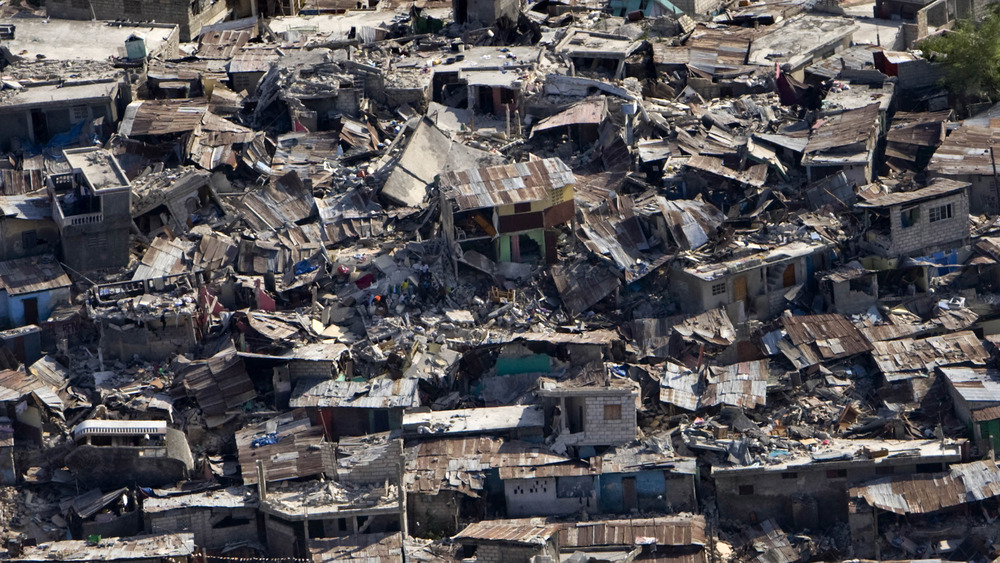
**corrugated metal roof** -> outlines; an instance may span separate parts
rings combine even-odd
[[[859,109],[846,111],[831,117],[820,120],[814,126],[804,150],[805,154],[824,152],[845,147],[859,143],[866,143],[876,130],[879,124],[879,104],[875,103]]]
[[[791,346],[780,340],[778,345],[783,354],[799,369],[818,364],[823,362],[847,357],[863,353],[872,349],[872,345],[850,321],[838,314],[821,314],[816,315],[783,317],[782,322],[788,336]]]
[[[308,539],[310,553],[314,562],[339,561],[351,561],[367,563],[373,563],[386,562],[390,563],[403,561],[402,549],[403,545],[402,533],[397,532],[388,534],[365,534],[336,538]]]
[[[164,237],[155,237],[144,254],[142,259],[133,276],[132,280],[140,280],[157,278],[190,272],[191,268],[189,256],[196,244],[185,240],[181,238],[171,239]]]
[[[565,551],[569,548],[650,545],[648,540],[653,539],[656,546],[706,546],[706,523],[703,515],[679,516],[581,522],[573,524],[566,524],[559,532],[559,548]]]
[[[540,132],[559,127],[584,124],[599,125],[603,120],[606,113],[606,103],[605,98],[601,98],[584,100],[575,104],[563,111],[541,120],[532,128],[531,135]]]
[[[440,178],[440,186],[447,199],[453,200],[459,209],[476,209],[536,201],[549,200],[554,190],[572,186],[575,182],[572,170],[558,158],[547,159],[454,172],[444,172]]]
[[[441,490],[455,490],[470,496],[477,496],[484,486],[486,470],[508,467],[537,467],[568,462],[570,458],[552,453],[548,448],[540,445],[485,436],[473,437],[458,437],[436,438],[423,441],[406,449],[406,470],[404,479],[407,491],[413,493],[435,494]]]
[[[857,207],[866,207],[877,208],[914,203],[945,196],[968,189],[970,184],[942,178],[934,179],[930,186],[909,192],[899,192],[887,194],[859,202]]]
[[[458,541],[469,540],[488,541],[529,545],[543,545],[559,533],[561,525],[553,523],[549,523],[543,518],[522,518],[524,519],[486,520],[471,524],[452,538]]]
[[[850,496],[863,498],[869,505],[897,514],[928,514],[947,508],[1000,496],[1000,471],[994,463],[989,461],[977,461],[972,463],[952,465],[947,473],[923,474],[877,479],[863,486],[851,488],[849,492]]]
[[[71,287],[71,281],[57,260],[51,255],[34,256],[0,262],[0,286],[11,296]]]
[[[709,380],[702,397],[702,406],[712,406],[722,404],[752,409],[766,404],[766,390],[768,374],[768,360],[759,360],[738,363],[726,366],[713,366],[709,370],[715,377]]]
[[[967,331],[917,340],[908,338],[874,343],[873,358],[884,377],[890,381],[900,380],[927,376],[934,367],[967,363],[983,366],[990,356],[973,332]]]
[[[973,175],[992,176],[994,172],[990,148],[995,145],[1000,144],[1000,129],[986,126],[963,125],[950,133],[931,158],[927,168],[933,175],[952,176],[968,176]]]
[[[234,347],[222,351],[208,359],[193,363],[190,368],[183,373],[183,384],[186,391],[195,398],[204,414],[210,416],[224,415],[227,411],[237,409],[256,397],[254,386],[246,371],[243,360],[238,356]]]
[[[976,403],[1000,403],[1000,372],[994,369],[966,367],[940,367],[939,371],[944,375],[955,392],[961,396],[964,400],[970,403],[970,408],[977,409]]]
[[[203,59],[219,59],[228,60],[232,58],[236,52],[240,50],[252,37],[251,32],[247,30],[219,30],[202,34],[199,39],[199,47],[197,57]]]
[[[125,137],[152,136],[191,132],[199,126],[208,109],[207,101],[203,98],[168,100],[140,100],[132,102],[128,105],[119,128],[119,133]]]
[[[722,158],[700,154],[689,157],[686,166],[755,187],[762,187],[767,180],[768,164],[754,164],[741,171],[730,168],[724,165]]]
[[[267,482],[285,480],[316,475],[324,472],[323,454],[324,432],[321,427],[313,427],[303,411],[297,410],[236,432],[236,438],[243,481],[248,485],[257,483],[256,460],[263,460]],[[273,433],[277,442],[253,447],[253,440]]]

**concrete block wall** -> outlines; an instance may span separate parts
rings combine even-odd
[[[403,105],[408,104],[418,111],[425,111],[429,104],[430,98],[429,87],[425,88],[385,88],[380,101],[391,107],[399,107]],[[376,99],[380,98],[376,96],[370,96]]]
[[[940,67],[924,59],[919,59],[912,61],[899,64],[897,68],[898,84],[900,88],[904,90],[913,89],[920,89],[935,85],[942,76]]]
[[[947,197],[935,199],[918,204],[919,209],[916,223],[912,226],[903,229],[900,217],[903,206],[894,206],[890,211],[892,243],[890,251],[896,256],[910,256],[922,254],[928,249],[942,249],[947,247],[961,245],[969,236],[969,198],[964,192]],[[929,217],[931,209],[948,204],[952,205],[952,217],[931,223]]]
[[[399,482],[400,463],[403,458],[402,449],[402,441],[398,439],[393,439],[383,449],[382,454],[365,464],[354,465],[349,469],[337,468],[338,481],[353,484],[362,484],[383,483],[387,480],[394,484]]]
[[[330,378],[333,373],[333,360],[293,360],[288,363],[288,368],[290,379],[293,382],[303,378]]]
[[[458,532],[458,516],[459,510],[457,493],[446,491],[441,491],[436,494],[407,494],[407,507],[408,529],[410,534],[419,537],[453,535]]]
[[[584,445],[617,445],[627,443],[635,439],[636,427],[636,414],[635,399],[630,395],[607,395],[586,397],[584,410],[585,414],[584,429],[585,439],[579,444]],[[617,420],[605,420],[605,406],[618,405],[621,411],[621,417]]]
[[[479,545],[476,551],[476,561],[484,563],[530,563],[533,557],[544,554],[544,550],[537,547],[497,544],[493,543],[485,543]]]
[[[198,14],[192,13],[191,3],[186,0],[164,0],[152,1],[130,0],[46,0],[46,7],[49,17],[82,20],[112,20],[127,19],[133,21],[153,21],[161,23],[174,23],[179,25],[180,41],[190,41],[199,34],[202,26],[220,16],[227,10],[225,1],[218,0],[207,6]]]

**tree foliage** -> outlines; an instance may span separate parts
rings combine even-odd
[[[975,100],[985,96],[995,100],[1000,92],[1000,11],[997,4],[992,4],[987,14],[980,22],[964,21],[957,22],[953,30],[927,39],[920,46],[924,53],[943,64],[945,86],[955,95],[964,100]]]

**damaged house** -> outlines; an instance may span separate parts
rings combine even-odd
[[[573,191],[575,180],[569,168],[558,157],[539,161],[446,173],[440,177],[442,228],[449,248],[457,250],[457,258],[467,251],[473,250],[502,262],[539,262],[554,263],[556,259],[557,227],[572,220],[574,213]]]
[[[50,176],[48,190],[52,205],[52,215],[60,233],[61,256],[65,264],[79,272],[127,266],[129,255],[129,235],[131,222],[131,184],[115,157],[107,149],[95,148],[65,149],[63,155],[71,169],[67,173]]]
[[[908,192],[899,192],[875,196],[859,203],[857,207],[863,210],[865,229],[861,243],[862,248],[884,258],[899,258],[951,254],[957,249],[969,245],[969,184],[950,180],[937,179],[929,186]]]

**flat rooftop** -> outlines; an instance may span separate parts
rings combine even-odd
[[[128,188],[130,182],[111,152],[105,149],[92,147],[86,148],[65,150],[64,154],[72,170],[81,172],[91,187],[96,191],[119,188]]]
[[[775,63],[788,63],[794,70],[810,63],[814,55],[843,40],[852,36],[859,28],[852,20],[842,17],[806,15],[791,19],[774,27],[772,32],[753,41],[749,58],[751,64],[773,67]]]
[[[3,47],[13,59],[35,60],[40,55],[47,59],[62,60],[102,60],[112,56],[125,56],[125,40],[134,34],[144,37],[148,53],[154,54],[165,47],[170,36],[176,29],[176,25],[159,24],[145,25],[114,25],[101,21],[83,21],[36,18],[13,18],[0,20],[4,24],[12,24],[16,26],[14,39],[6,42]]]
[[[114,96],[120,84],[116,79],[101,82],[78,84],[67,83],[61,84],[48,84],[26,87],[19,90],[3,91],[0,97],[0,105],[7,106],[15,106],[20,110],[29,109],[36,106],[43,106],[47,104],[72,102],[85,104],[92,101],[110,101]]]
[[[403,426],[405,430],[415,430],[421,433],[432,434],[455,434],[485,432],[492,432],[516,428],[539,428],[544,426],[544,412],[540,405],[517,405],[513,406],[489,407],[416,413],[407,413],[403,415]],[[424,431],[417,430],[423,427]]]

